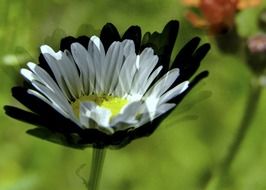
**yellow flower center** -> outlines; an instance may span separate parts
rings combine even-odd
[[[94,95],[91,95],[87,96],[83,96],[76,100],[71,104],[74,112],[77,117],[79,117],[80,108],[80,104],[83,102],[93,102],[99,106],[110,110],[112,114],[112,117],[118,115],[121,110],[128,102],[128,101],[129,100],[118,97],[111,96],[105,95],[100,96]]]

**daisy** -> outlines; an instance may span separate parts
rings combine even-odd
[[[77,38],[69,37],[62,39],[59,52],[46,45],[41,45],[40,50],[40,64],[28,62],[27,67],[20,70],[21,74],[27,82],[25,86],[12,88],[12,95],[21,103],[27,107],[30,111],[10,106],[5,106],[6,113],[13,118],[36,125],[35,129],[28,130],[29,134],[70,147],[83,148],[90,146],[101,148],[110,146],[118,148],[128,144],[131,140],[141,137],[150,135],[158,126],[164,117],[170,113],[196,83],[207,76],[207,71],[202,72],[189,82],[189,78],[197,71],[201,61],[210,48],[208,44],[203,44],[198,48],[200,39],[196,37],[185,45],[175,58],[172,64],[170,64],[171,53],[175,42],[179,26],[178,21],[170,21],[161,33],[146,33],[141,41],[141,29],[137,26],[131,26],[121,37],[114,25],[108,23],[102,29],[99,37],[95,36],[88,37],[82,36]]]

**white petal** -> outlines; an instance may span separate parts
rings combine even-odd
[[[50,68],[53,73],[53,75],[54,75],[57,82],[60,88],[65,95],[66,96],[69,98],[67,99],[71,99],[71,96],[65,83],[63,79],[64,77],[59,66],[58,60],[51,55],[47,53],[44,53],[43,55]]]
[[[159,105],[156,111],[156,114],[155,118],[156,118],[161,115],[167,112],[171,109],[175,107],[177,105],[173,103],[167,103]]]
[[[158,75],[162,69],[164,67],[160,66],[154,71],[153,72],[149,77],[146,82],[144,86],[143,84],[143,87],[139,90],[138,95],[139,93],[142,97],[146,92],[147,90]]]
[[[80,107],[79,113],[79,117],[81,124],[87,128],[97,128],[97,124],[93,121],[94,122],[89,122],[92,121],[90,118],[91,115],[90,110],[94,109],[96,106],[97,105],[93,102],[92,102],[89,104],[81,103],[79,107]]]
[[[105,91],[107,94],[111,94],[113,92],[114,88],[117,83],[117,80],[119,75],[119,71],[121,67],[123,59],[123,50],[121,47],[121,42],[113,42],[108,49],[105,59],[106,66],[105,81]]]
[[[85,94],[87,95],[92,93],[94,91],[95,81],[95,69],[93,61],[91,56],[88,52],[83,46],[78,43],[74,43],[72,44],[71,45],[71,51],[73,55],[73,57],[79,69],[80,73],[81,80],[83,85],[84,93]]]
[[[118,43],[120,47],[120,50],[118,54],[117,55],[117,60],[115,64],[113,72],[111,73],[112,77],[112,80],[109,91],[109,94],[119,96],[117,95],[121,94],[121,86],[117,87],[119,88],[119,92],[115,92],[117,91],[115,89],[118,84],[119,86],[119,78],[120,72],[124,63],[125,63],[125,60],[129,57],[136,55],[135,52],[135,48],[134,44],[132,40],[125,40],[121,43],[115,42],[113,43]]]
[[[48,54],[52,56],[57,60],[60,60],[62,57],[62,51],[54,52],[54,51],[50,46],[46,45],[43,45],[39,48],[41,49],[41,53],[44,54]]]
[[[42,85],[48,88],[49,88],[49,90],[56,94],[60,95],[61,97],[65,97],[64,96],[61,92],[59,88],[55,86],[52,85],[54,84],[49,84],[49,80],[45,81],[44,81],[37,75],[31,71],[23,68],[24,69],[21,69],[20,73],[22,74],[24,78],[28,80],[33,84],[37,83]],[[50,82],[52,82],[51,80]]]
[[[135,53],[135,45],[133,40],[131,40],[125,39],[127,40],[123,40],[121,44],[121,46],[123,50],[123,55],[126,57],[134,53]]]
[[[151,120],[153,120],[155,117],[156,112],[158,104],[159,104],[159,98],[158,98],[154,96],[150,96],[148,97],[147,97],[145,101],[146,107],[148,111],[150,119]]]
[[[64,108],[57,104],[57,102],[53,102],[47,99],[48,98],[44,96],[38,92],[30,89],[27,92],[27,93],[35,96],[49,105],[58,112],[65,117],[70,119],[74,122],[79,126],[81,126],[79,122],[76,117],[72,114],[65,111]]]
[[[37,75],[26,69],[21,69],[21,73],[26,79],[30,80],[32,85],[39,91],[44,95],[42,95],[33,90],[28,90],[28,93],[33,95],[44,101],[48,104],[54,106],[52,107],[57,109],[55,110],[59,110],[61,114],[64,112],[63,115],[68,117],[73,116],[74,116],[72,109],[66,98],[61,92],[58,88],[59,87],[54,86],[54,88],[51,88],[47,82],[45,80],[43,84],[41,80],[40,81]],[[34,65],[29,64],[31,68]]]
[[[141,117],[141,118],[140,122],[136,125],[136,129],[138,127],[140,127],[149,122],[150,122],[160,116],[167,112],[171,109],[175,107],[177,105],[172,103],[171,104],[169,103],[165,103],[167,104],[162,104],[158,106],[155,113],[154,112],[152,119],[150,116],[151,114],[144,111]]]
[[[60,96],[60,95],[55,93],[45,86],[35,81],[32,81],[32,85],[40,92],[50,101],[55,105],[69,114],[74,115],[72,109],[72,108],[68,102],[65,98]]]
[[[136,75],[134,78],[133,86],[131,90],[131,94],[137,93],[141,93],[138,91],[142,91],[142,90],[145,85],[147,81],[149,76],[150,76],[158,61],[158,56],[153,54],[153,50],[150,48],[146,48],[141,54],[139,60],[139,61],[136,61],[136,66],[139,62],[140,65],[139,66],[138,72],[137,70]]]
[[[89,85],[88,89],[87,94],[91,94],[94,93],[95,89],[96,72],[96,68],[94,64],[91,56],[90,55],[86,58],[88,58],[87,65],[88,65],[88,69],[89,81],[87,81],[87,85]]]
[[[171,86],[178,76],[179,74],[179,69],[173,69],[168,72],[158,81],[153,86],[145,95],[146,99],[145,100],[146,105],[149,112],[149,115],[152,121],[156,116],[156,111],[160,105],[160,96]]]
[[[96,94],[103,92],[104,88],[104,82],[105,76],[104,69],[105,71],[105,66],[104,62],[105,54],[104,48],[99,38],[95,36],[94,36],[90,39],[88,47],[88,51],[92,59],[92,63],[94,64],[95,72],[95,88],[94,86],[95,92]]]
[[[89,81],[89,77],[88,60],[88,53],[87,51],[81,44],[77,43],[72,43],[71,46],[71,51],[73,58],[75,62],[78,67],[80,74],[80,79],[82,83],[81,88],[82,86],[83,93],[87,93],[89,89],[89,85],[88,87]]]
[[[92,36],[90,39],[90,41],[92,41],[96,46],[99,50],[100,51],[101,51],[103,47],[101,43],[100,38],[96,36]]]
[[[140,56],[138,54],[135,62],[135,64],[137,69],[139,70],[140,68]]]
[[[110,133],[110,134],[114,132],[114,131],[110,126],[110,118],[112,114],[110,110],[98,106],[93,102],[82,102],[80,106],[80,115],[82,115],[82,117],[87,117],[90,119],[87,121],[92,120],[98,125],[97,128],[101,129],[99,130],[103,130],[106,132]],[[86,120],[82,119],[83,122]]]
[[[160,97],[159,105],[160,104],[164,103],[175,97],[183,92],[188,88],[189,82],[190,81],[185,81],[181,83],[175,87],[168,91]]]
[[[33,73],[30,71],[26,69],[22,68],[20,71],[21,75],[26,79],[30,81],[32,81],[36,79]]]
[[[146,96],[153,96],[158,97],[160,96],[172,85],[179,75],[179,69],[176,68],[169,71],[160,79],[159,79],[145,95]]]
[[[49,74],[43,69],[37,65],[33,63],[30,62],[26,64],[29,68],[34,74],[34,80],[36,80],[40,82],[45,85],[53,91],[63,97],[67,99],[68,97],[63,94],[61,90]],[[22,73],[22,70],[21,71]]]
[[[111,126],[116,126],[120,123],[129,124],[135,124],[139,121],[136,118],[141,107],[143,103],[142,104],[139,100],[138,102],[133,102],[124,107],[121,111],[120,114],[114,117],[111,122]],[[120,129],[121,131],[121,128]]]
[[[39,83],[46,86],[47,87],[52,91],[62,95],[60,90],[57,90],[55,86],[54,88],[45,81],[41,80],[38,75],[34,74],[32,71],[22,68],[20,71],[21,75],[27,80],[28,80],[32,83],[37,81]]]
[[[77,68],[71,55],[69,51],[67,50],[66,50],[63,55],[61,60],[60,60],[58,64],[62,74],[63,79],[66,84],[68,89],[72,96],[72,97],[76,98],[80,97],[81,93],[81,83],[77,69]]]
[[[128,94],[131,89],[134,77],[137,70],[136,65],[134,64],[136,61],[137,57],[135,54],[131,54],[133,55],[128,56],[125,61],[122,67],[119,75],[118,84],[116,90],[116,95],[121,97],[126,94]]]

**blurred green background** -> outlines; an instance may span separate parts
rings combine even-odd
[[[134,141],[125,148],[118,150],[108,150],[101,183],[101,189],[116,190],[198,190],[203,189],[215,168],[221,161],[234,137],[244,109],[250,85],[251,74],[244,62],[244,57],[238,54],[233,55],[221,53],[216,47],[213,39],[208,37],[205,32],[194,28],[184,19],[184,15],[187,10],[178,0],[144,0],[140,1],[130,0],[103,0],[95,1],[83,0],[75,1],[53,0],[40,1],[26,0],[0,0],[0,106],[8,104],[20,106],[11,96],[10,88],[20,82],[19,69],[30,60],[36,63],[39,52],[38,46],[45,43],[57,47],[60,38],[67,35],[87,34],[92,28],[99,29],[107,22],[113,22],[122,33],[130,25],[140,25],[143,31],[160,31],[167,22],[172,19],[178,19],[181,23],[181,27],[176,45],[175,52],[183,46],[185,42],[195,35],[201,36],[203,41],[212,43],[212,50],[205,59],[201,68],[210,70],[210,76],[199,85],[186,97],[182,103],[163,123],[152,136]],[[53,190],[57,189],[72,190],[81,190],[85,188],[79,176],[87,178],[89,173],[92,149],[81,151],[66,148],[28,136],[25,131],[33,126],[7,118],[1,108],[0,115],[0,190]],[[266,95],[263,91],[254,120],[237,156],[230,169],[227,184],[224,189],[233,190],[266,190],[266,184],[266,111],[265,107]],[[248,36],[259,32],[255,21],[261,9],[266,6],[265,2],[263,6],[243,11],[237,15],[237,25],[242,36]]]

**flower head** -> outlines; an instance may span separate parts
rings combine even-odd
[[[233,28],[235,24],[235,16],[238,10],[241,10],[259,5],[261,2],[261,0],[182,0],[185,5],[199,8],[203,16],[204,17],[199,17],[198,15],[193,12],[189,11],[187,14],[187,18],[195,27],[204,28],[208,28],[209,31],[213,34],[218,34],[225,33],[229,30]]]
[[[190,89],[199,81],[207,75],[207,71],[202,72],[190,82],[188,80],[196,71],[209,49],[209,45],[205,44],[196,49],[199,44],[199,38],[193,39],[179,52],[171,66],[170,61],[171,54],[176,38],[179,25],[177,21],[170,21],[161,33],[146,33],[141,41],[141,29],[137,26],[131,26],[121,38],[114,25],[108,23],[102,28],[100,37],[95,36],[89,37],[83,36],[76,38],[70,37],[64,38],[61,42],[61,50],[55,51],[47,45],[41,46],[40,65],[31,62],[27,63],[27,68],[23,68],[20,72],[29,85],[22,87],[13,87],[12,92],[14,97],[32,111],[27,111],[11,106],[5,106],[6,113],[12,117],[38,126],[37,128],[29,130],[29,134],[64,145],[77,148],[82,148],[92,145],[99,148],[108,146],[119,147],[126,145],[132,140],[140,137],[150,135],[157,127],[166,114],[176,106]]]
[[[247,59],[247,63],[249,67],[255,74],[259,76],[263,76],[263,78],[265,78],[266,70],[266,35],[264,34],[257,34],[255,35],[250,37],[247,41],[246,55]]]

